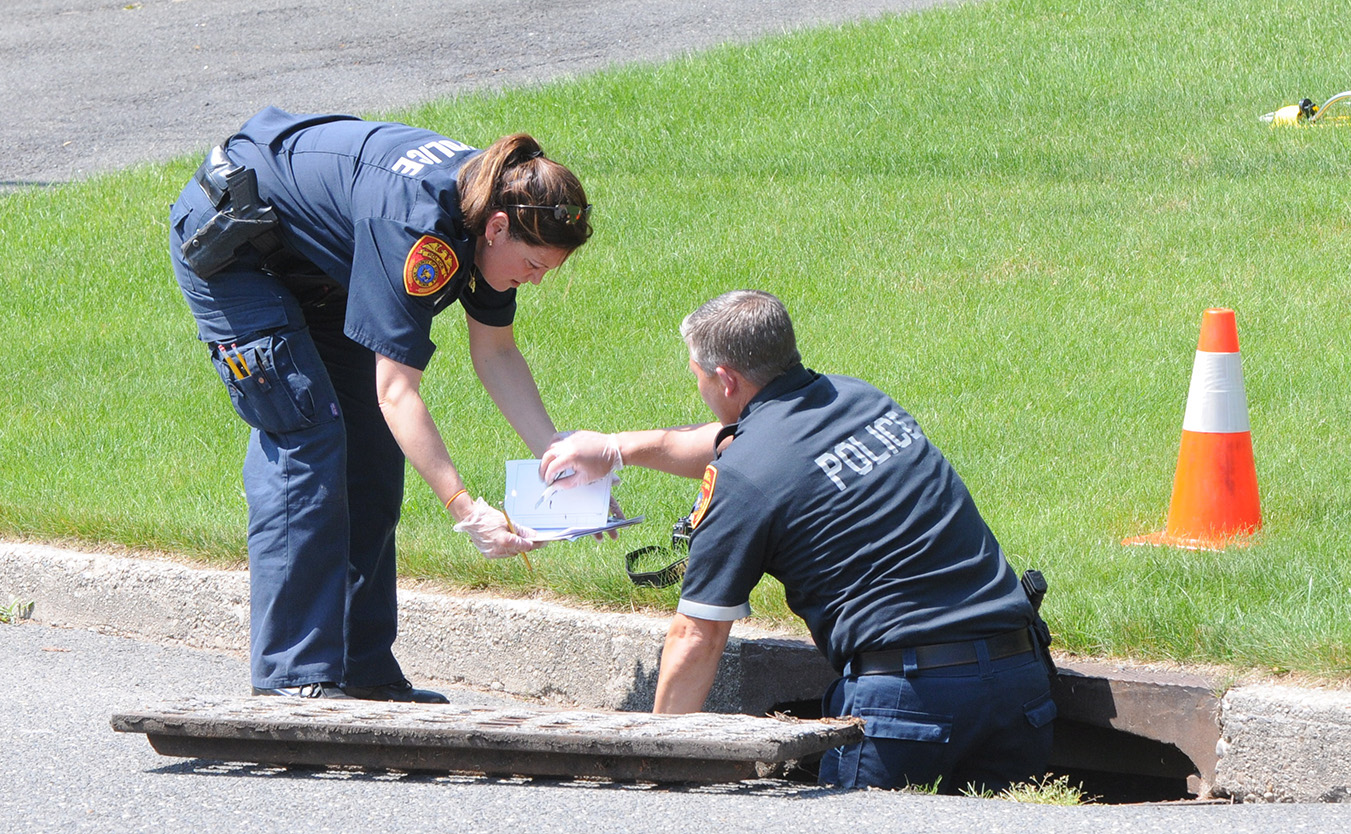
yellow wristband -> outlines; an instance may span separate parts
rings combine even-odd
[[[445,507],[448,511],[450,506],[460,495],[467,494],[468,492],[467,488],[463,488],[456,493],[445,503]]]

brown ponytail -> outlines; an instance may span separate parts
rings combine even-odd
[[[509,235],[530,245],[561,248],[570,251],[584,244],[592,232],[587,216],[574,220],[559,220],[550,211],[523,209],[516,206],[587,205],[585,193],[578,178],[564,166],[547,158],[537,141],[528,134],[520,133],[500,138],[487,149],[464,165],[458,176],[461,209],[468,227],[476,235],[483,235],[490,216],[499,211],[506,213],[509,220]]]

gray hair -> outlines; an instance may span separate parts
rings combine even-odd
[[[679,330],[690,351],[692,360],[707,374],[713,374],[717,366],[736,371],[757,387],[762,387],[802,360],[796,346],[792,323],[784,304],[772,294],[755,290],[739,290],[723,294],[705,303],[683,320]]]

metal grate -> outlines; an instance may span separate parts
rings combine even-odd
[[[711,783],[772,776],[791,763],[862,738],[861,723],[851,720],[812,721],[703,713],[678,716],[518,707],[503,709],[463,706],[310,700],[273,697],[214,701],[189,699],[162,704],[148,711],[113,715],[114,730],[146,734],[153,747],[164,755],[270,764],[341,765],[402,770],[610,778]]]

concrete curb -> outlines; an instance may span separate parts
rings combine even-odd
[[[1236,687],[1220,698],[1195,676],[1146,675],[1101,665],[1076,663],[1063,670],[1056,697],[1065,718],[1167,744],[1197,768],[1201,791],[1242,801],[1351,802],[1351,693],[1262,685]],[[400,590],[399,658],[410,678],[457,682],[525,697],[595,709],[650,710],[667,619],[641,615],[585,611],[545,602],[448,595],[407,587]],[[16,599],[34,602],[30,618],[44,624],[102,629],[209,649],[246,653],[248,637],[248,573],[209,569],[160,560],[80,552],[43,545],[0,542],[0,605]],[[759,714],[783,705],[817,698],[835,675],[809,642],[736,626],[707,707],[710,711]]]
[[[651,710],[667,619],[642,615],[585,611],[547,602],[440,594],[405,586],[400,588],[400,636],[395,650],[408,677],[460,683],[530,698],[597,709]],[[248,653],[249,591],[247,572],[194,567],[170,561],[74,551],[45,545],[0,542],[0,604],[15,598],[34,602],[31,619],[43,624],[106,629],[120,634],[178,641],[194,647]],[[835,675],[809,642],[736,625],[707,706],[710,711],[761,714],[812,689],[821,692]]]
[[[1237,687],[1223,696],[1220,720],[1223,735],[1216,749],[1219,760],[1217,779],[1228,795],[1244,801],[1288,802],[1297,801],[1351,802],[1351,692],[1311,690],[1269,685]]]

